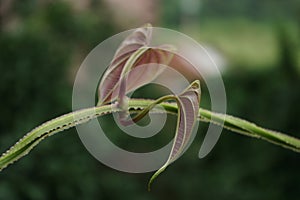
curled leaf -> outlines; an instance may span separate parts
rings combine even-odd
[[[172,148],[168,158],[164,165],[152,176],[149,182],[148,186],[148,190],[150,190],[151,184],[157,176],[161,173],[174,161],[182,154],[187,146],[189,141],[191,137],[192,130],[197,119],[199,107],[200,99],[200,82],[197,80],[192,83],[183,93],[178,96],[174,96],[178,106],[178,112],[177,125],[176,132]]]
[[[161,173],[184,152],[191,138],[192,130],[197,119],[199,117],[198,114],[200,99],[200,81],[196,80],[182,93],[178,96],[172,95],[165,96],[158,99],[152,103],[142,111],[133,118],[134,122],[138,121],[142,118],[156,105],[164,101],[169,100],[175,100],[177,104],[178,109],[178,113],[176,133],[174,139],[171,151],[167,160],[164,164],[151,178],[148,185],[148,190],[150,190],[151,184],[157,176]]]
[[[110,102],[112,93],[115,89],[116,86],[120,79],[121,74],[126,63],[132,54],[137,51],[141,47],[149,45],[150,40],[152,32],[150,28],[148,28],[152,26],[148,24],[143,27],[137,29],[122,42],[120,46],[117,50],[112,60],[110,65],[104,74],[100,83],[98,92],[99,100],[98,105],[104,104]]]
[[[137,29],[123,41],[114,56],[110,65],[104,74],[100,82],[98,90],[98,106],[112,102],[118,98],[118,100],[121,108],[123,103],[123,99],[127,93],[136,89],[154,80],[164,69],[166,65],[176,70],[190,80],[200,79],[201,76],[194,66],[187,60],[176,52],[176,48],[174,46],[166,44],[154,47],[150,45],[152,34],[152,28],[150,24],[149,24]]]
[[[114,100],[118,97],[121,105],[126,92],[127,93],[138,88],[154,79],[162,72],[163,68],[158,66],[161,64],[166,65],[170,62],[173,55],[174,48],[170,45],[163,45],[156,47],[149,47],[152,33],[152,28],[150,24],[148,24],[143,27],[137,29],[123,41],[116,52],[110,65],[100,81],[98,93],[99,99],[98,105],[106,104]],[[131,70],[139,66],[143,66],[139,70],[135,70],[131,74]]]

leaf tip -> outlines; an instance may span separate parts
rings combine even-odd
[[[147,188],[148,192],[151,192],[151,181],[148,182],[148,187]]]
[[[158,173],[156,176],[156,173],[153,175],[152,176],[150,179],[148,183],[148,186],[147,189],[149,193],[151,190],[151,186],[153,182],[156,178],[158,175]]]
[[[150,193],[151,189],[151,186],[153,182],[158,176],[159,175],[166,169],[167,165],[166,164],[157,171],[153,174],[148,183],[148,190]]]

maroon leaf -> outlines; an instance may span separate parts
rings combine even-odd
[[[127,93],[149,82],[162,72],[162,68],[157,67],[160,64],[168,64],[171,59],[172,54],[170,53],[173,48],[169,45],[165,45],[157,47],[149,47],[152,31],[152,26],[148,24],[143,27],[136,30],[124,40],[118,49],[110,65],[104,75],[100,83],[98,92],[99,98],[98,105],[108,103],[116,99],[117,96],[123,96],[124,93]],[[137,70],[130,74],[130,70],[139,66],[143,66]],[[120,86],[121,83],[125,85]],[[125,81],[125,76],[127,76]]]
[[[124,40],[116,52],[112,61],[110,65],[104,75],[100,83],[98,91],[99,100],[98,105],[107,103],[111,101],[111,96],[116,86],[120,79],[121,74],[126,63],[132,54],[140,48],[149,44],[152,32],[151,25],[148,24],[143,27],[139,28],[136,30]]]
[[[146,108],[133,119],[133,121],[138,121],[150,111],[155,105],[160,103],[163,101],[171,99],[176,100],[178,107],[178,113],[176,133],[174,138],[173,145],[171,151],[167,160],[164,164],[151,178],[149,182],[148,189],[150,190],[151,184],[156,177],[161,173],[174,161],[184,152],[191,138],[191,133],[198,116],[199,105],[200,101],[200,81],[196,80],[181,94],[178,96],[171,95],[162,97],[157,100]]]

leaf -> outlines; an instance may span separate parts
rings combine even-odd
[[[122,42],[120,46],[116,52],[112,61],[106,72],[105,72],[101,81],[99,85],[98,95],[99,97],[99,101],[98,105],[100,104],[104,104],[110,101],[113,90],[114,91],[115,87],[119,80],[125,64],[132,54],[137,51],[141,47],[149,45],[152,32],[150,23],[145,25],[145,26],[137,29]]]
[[[137,29],[122,42],[120,46],[116,52],[114,57],[110,65],[107,70],[103,76],[99,85],[98,93],[99,99],[98,105],[105,104],[115,100],[118,95],[121,103],[125,94],[153,80],[156,76],[160,74],[162,70],[157,69],[158,64],[167,64],[171,60],[172,52],[175,48],[169,45],[164,45],[157,47],[149,47],[152,33],[152,28],[150,24],[146,24],[146,25],[142,27]],[[135,70],[134,73],[128,75],[132,68],[143,65],[148,65],[139,70]],[[124,79],[127,74],[128,84]]]
[[[199,106],[200,100],[200,82],[197,80],[192,83],[183,93],[176,98],[177,104],[179,109],[178,111],[178,115],[176,132],[172,148],[169,157],[165,163],[151,178],[148,185],[148,191],[151,187],[151,184],[157,176],[161,173],[174,161],[180,156],[185,149],[191,137],[192,130],[197,119],[198,115]]]
[[[148,185],[148,190],[150,190],[151,184],[157,176],[161,173],[174,161],[184,152],[186,148],[191,137],[192,130],[197,119],[199,117],[198,114],[200,99],[200,81],[196,80],[181,94],[178,96],[170,95],[159,98],[134,117],[133,121],[138,121],[143,117],[156,105],[164,101],[169,100],[176,100],[178,108],[178,113],[176,133],[174,139],[171,151],[167,160],[164,164],[151,178]]]

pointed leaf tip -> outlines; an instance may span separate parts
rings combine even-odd
[[[195,124],[198,114],[200,99],[200,81],[197,80],[190,84],[183,93],[178,96],[168,96],[168,99],[175,99],[178,105],[178,113],[176,133],[174,138],[173,145],[171,151],[167,160],[160,169],[155,172],[150,179],[148,185],[148,189],[150,191],[151,185],[156,178],[173,162],[180,157],[180,156],[186,149],[189,144],[191,137],[193,128]],[[166,97],[163,99],[166,100]],[[164,98],[159,98],[162,99]]]

